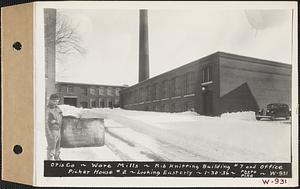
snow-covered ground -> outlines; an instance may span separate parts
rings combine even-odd
[[[64,105],[61,108],[65,115],[75,114],[80,117],[101,117],[106,119],[104,123],[106,128],[105,145],[102,147],[74,148],[62,149],[62,159],[75,160],[125,160],[148,161],[207,161],[230,162],[290,162],[291,153],[290,148],[290,143],[291,125],[290,120],[268,121],[256,121],[254,112],[244,112],[228,114],[224,114],[219,117],[212,117],[202,116],[194,112],[172,113],[133,111],[118,109],[79,109]]]

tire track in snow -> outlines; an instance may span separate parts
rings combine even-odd
[[[95,113],[107,119],[110,119],[120,123],[126,127],[138,132],[142,133],[153,138],[157,141],[161,141],[160,145],[160,149],[165,151],[161,156],[167,159],[171,159],[167,161],[180,159],[184,159],[184,161],[191,161],[195,160],[200,161],[232,161],[233,159],[240,162],[249,161],[253,161],[254,157],[261,161],[268,161],[268,155],[262,152],[250,150],[226,144],[220,142],[215,140],[207,139],[204,137],[190,138],[182,133],[162,128],[158,128],[147,123],[142,121],[129,118],[118,113],[119,112],[110,111],[108,112],[99,112]]]
[[[121,140],[133,146],[135,145],[137,148],[142,149],[141,153],[148,155],[148,157],[153,159],[156,161],[189,161],[193,160],[203,161],[208,160],[213,161],[213,159],[207,156],[201,155],[180,146],[170,143],[166,138],[165,141],[158,139],[160,135],[156,132],[162,132],[149,125],[147,128],[148,132],[141,132],[137,128],[137,132],[134,127],[130,134],[126,134],[126,132],[115,132],[119,130],[116,130],[107,128],[108,132],[112,134]],[[127,131],[132,129],[131,127],[135,125],[136,120],[131,120],[127,118],[122,119],[127,119],[126,121],[117,119],[112,119],[116,122],[125,126],[123,129],[127,128]],[[136,133],[140,133],[140,135],[145,135],[141,133],[146,133],[145,138],[147,138],[147,142],[138,141],[133,137]],[[152,144],[156,143],[158,150],[151,146],[149,147],[150,142]],[[154,138],[149,136],[149,133],[152,137],[153,135],[158,136]]]
[[[136,131],[153,137],[167,146],[164,151],[164,155],[165,159],[169,159],[173,160],[177,158],[181,159],[185,161],[210,161],[208,162],[217,161],[226,161],[227,158],[229,162],[232,161],[232,157],[235,157],[243,161],[253,161],[253,156],[260,157],[258,158],[263,159],[263,154],[252,152],[246,151],[243,149],[238,149],[238,148],[218,143],[219,142],[206,140],[203,138],[197,138],[197,144],[189,142],[187,137],[173,131],[155,127],[142,121],[131,119],[121,115],[112,113],[107,117],[119,123],[120,123],[126,127],[131,128]],[[168,154],[174,154],[172,158]],[[198,150],[192,149],[192,147],[197,149]],[[174,153],[175,151],[179,154]]]
[[[105,132],[113,137],[118,139],[123,142],[132,147],[135,147],[135,144],[129,141],[124,138],[123,138],[120,136],[112,132],[108,129],[105,129]]]
[[[116,138],[115,140],[114,137],[109,135],[110,134],[106,134],[106,139],[105,143],[108,148],[119,157],[121,158],[119,159],[126,160],[131,160],[132,158],[126,154],[122,152],[122,150],[115,145],[116,141],[115,143]]]
[[[135,143],[120,135],[109,130],[109,128],[106,128],[106,145],[117,155],[123,160],[132,160],[153,161],[166,161],[166,160],[154,153],[149,149],[139,144],[140,143]]]

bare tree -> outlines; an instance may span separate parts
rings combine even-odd
[[[64,55],[77,53],[83,56],[86,52],[84,48],[81,45],[82,40],[81,37],[77,31],[77,29],[78,25],[74,27],[74,25],[70,19],[65,15],[60,13],[57,13],[56,24],[56,34],[55,38],[56,54],[59,55]]]

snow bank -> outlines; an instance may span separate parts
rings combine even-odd
[[[184,112],[174,113],[172,114],[181,115],[185,115],[196,116],[201,115],[196,112],[190,111],[186,111]]]
[[[81,108],[77,108],[73,106],[67,105],[58,105],[58,107],[62,110],[63,116],[73,116],[79,118],[81,117],[82,111],[85,109]]]
[[[90,109],[78,108],[73,106],[62,104],[64,105],[58,105],[61,110],[62,110],[63,116],[73,116],[77,118],[107,118],[107,114],[109,109],[104,108],[103,107],[101,111],[98,110],[101,108],[96,108]]]
[[[221,114],[221,118],[239,119],[240,120],[254,121],[256,120],[255,116],[255,112],[251,111],[244,111],[246,112],[241,112],[225,113]]]

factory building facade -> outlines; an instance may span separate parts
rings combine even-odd
[[[222,52],[218,52],[205,57],[185,65],[152,78],[143,81],[133,86],[123,89],[120,94],[121,105],[122,109],[135,110],[169,112],[195,111],[202,115],[215,116],[227,112],[250,111],[256,111],[270,103],[283,103],[291,105],[291,65],[265,60],[237,55]]]
[[[126,87],[124,86],[98,85],[92,84],[72,83],[62,82],[57,82],[56,87],[61,97],[61,103],[66,104],[77,107],[88,108],[102,108],[109,107],[111,108],[120,106],[120,90]]]

